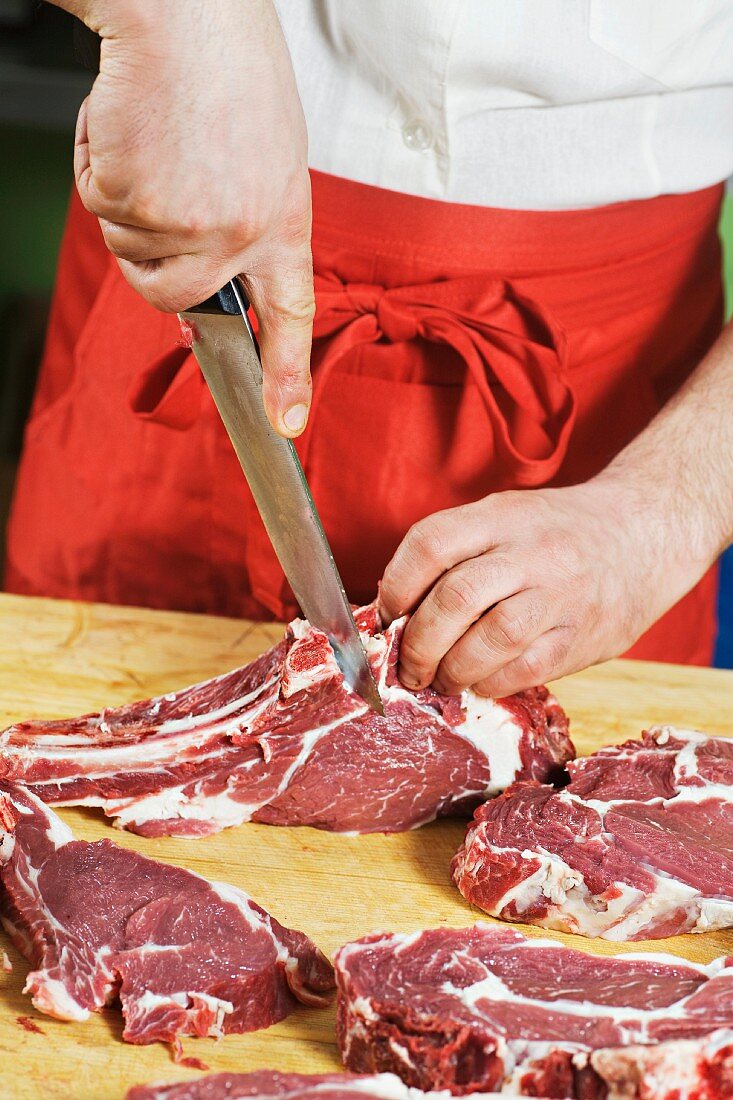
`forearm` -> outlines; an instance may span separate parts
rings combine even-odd
[[[699,576],[733,540],[733,324],[729,324],[706,357],[684,385],[641,434],[618,455],[597,480],[601,482],[625,484],[630,492],[623,497],[645,513],[657,516],[665,546],[678,557],[668,565],[686,570],[690,568]]]

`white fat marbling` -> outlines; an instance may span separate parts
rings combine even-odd
[[[63,983],[59,980],[50,978],[42,971],[33,971],[28,974],[22,993],[32,992],[32,1003],[40,1011],[57,1019],[82,1022],[88,1019],[91,1011],[79,1005],[73,998]]]
[[[520,746],[523,732],[521,727],[510,713],[500,704],[489,698],[481,697],[471,691],[463,691],[462,704],[466,720],[455,728],[455,732],[470,743],[488,759],[490,774],[490,784],[486,795],[497,794],[511,784],[522,769]]]

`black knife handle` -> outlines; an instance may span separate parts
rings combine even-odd
[[[242,305],[245,311],[249,309],[250,304],[239,282],[236,285],[236,291],[233,281],[230,281],[215,294],[201,303],[186,310],[185,312],[216,314],[242,315]]]

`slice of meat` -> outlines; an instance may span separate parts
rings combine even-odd
[[[298,1001],[316,1006],[327,1003],[335,985],[330,963],[304,934],[283,927],[242,891],[227,885],[210,882],[186,870],[154,861],[107,841],[76,841],[65,824],[29,790],[2,782],[0,786],[0,918],[7,933],[32,966],[24,987],[38,1010],[61,1019],[80,1021],[119,998],[125,1023],[123,1038],[139,1045],[161,1040],[180,1048],[180,1037],[237,1033],[266,1027],[289,1014]]]
[[[719,1031],[701,1041],[671,1041],[652,1046],[596,1051],[590,1056],[589,1064],[608,1089],[608,1100],[638,1100],[731,1100],[733,1096],[733,1031]]]
[[[10,727],[0,738],[0,777],[26,784],[47,803],[100,806],[121,825],[144,835],[197,836],[249,820],[285,825],[310,825],[335,831],[390,832],[412,828],[448,813],[466,813],[519,777],[551,782],[574,753],[563,711],[543,686],[496,702],[467,693],[451,698],[427,690],[414,694],[400,686],[395,671],[404,619],[381,633],[373,604],[356,614],[385,705],[386,717],[377,716],[345,684],[326,636],[300,619],[291,624],[284,640],[248,666],[176,693],[71,720],[27,722]]]
[[[446,1096],[408,1088],[400,1079],[391,1074],[368,1076],[354,1076],[346,1074],[308,1075],[294,1073],[282,1073],[268,1070],[246,1074],[230,1073],[213,1074],[195,1080],[168,1084],[139,1085],[128,1091],[125,1100],[246,1100],[274,1100],[279,1097],[285,1100],[437,1100],[437,1096]],[[495,1094],[484,1094],[486,1100]]]
[[[471,902],[496,917],[620,941],[659,937],[733,927],[733,741],[670,727],[656,727],[640,738],[568,764],[572,782],[561,791],[531,782],[517,782],[498,799],[479,808],[452,865],[453,878],[461,893]]]
[[[548,940],[528,939],[512,929],[479,924],[467,929],[437,929],[411,934],[375,934],[339,949],[335,962],[338,991],[337,1035],[345,1067],[356,1072],[394,1071],[409,1085],[425,1089],[447,1089],[459,1095],[488,1090],[534,1096],[582,1098],[641,1097],[700,1100],[718,1100],[733,1093],[714,1089],[733,1080],[733,958],[721,958],[706,967],[664,953],[597,957]],[[681,1073],[679,1058],[685,1058],[686,1074]],[[657,1091],[643,1091],[652,1080]],[[684,1083],[688,1092],[673,1091]]]

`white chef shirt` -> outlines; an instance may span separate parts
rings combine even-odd
[[[698,189],[724,179],[733,172],[733,0],[275,0],[291,52],[309,130],[311,164],[315,169],[386,188],[453,202],[528,209],[575,208]]]

